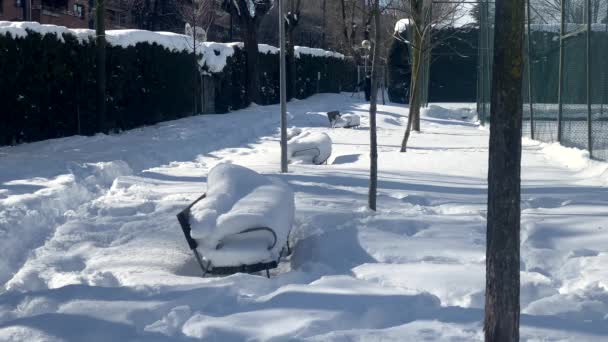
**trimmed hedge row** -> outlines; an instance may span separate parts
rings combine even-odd
[[[78,134],[89,135],[98,132],[96,114],[95,45],[93,40],[79,41],[75,36],[63,35],[63,42],[56,35],[43,35],[30,31],[27,36],[15,38],[9,34],[0,36],[0,145],[29,142]],[[194,73],[194,58],[191,53],[171,51],[157,44],[139,43],[131,47],[107,46],[107,126],[117,130],[124,130],[192,115],[195,91],[200,94],[201,78]],[[347,60],[303,55],[297,61],[298,78],[297,82],[298,98],[305,98],[318,92],[338,92],[345,88],[347,70],[354,67]],[[226,67],[219,73],[212,74],[214,90],[215,112],[222,113],[246,107],[245,66],[246,54],[241,48],[235,47],[235,53],[228,58]],[[279,54],[260,54],[261,105],[279,103]],[[319,71],[322,78],[317,82]],[[198,95],[197,102],[202,101]]]

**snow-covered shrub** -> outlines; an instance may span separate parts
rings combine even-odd
[[[205,110],[221,113],[246,107],[246,54],[241,43],[223,43],[204,42],[197,45],[197,59],[192,55],[192,40],[185,35],[137,30],[111,30],[106,32],[107,46],[107,108],[105,128],[124,130],[192,115],[194,97],[197,102],[197,109],[201,108],[201,96],[196,96],[204,88]],[[99,131],[96,110],[95,32],[91,30],[76,29],[26,22],[0,22],[0,119],[0,145],[48,139],[79,134],[93,134]],[[297,87],[301,90],[296,97],[302,99],[318,92],[337,92],[348,89],[353,72],[352,64],[340,54],[323,50],[298,47],[296,59],[298,71]],[[279,56],[277,48],[261,44],[259,53],[260,93],[259,105],[279,103]],[[205,87],[201,87],[201,80],[194,64],[205,77]]]

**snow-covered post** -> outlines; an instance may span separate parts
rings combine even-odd
[[[285,53],[285,30],[282,0],[278,0],[279,12],[279,38],[280,60],[280,103],[281,117],[280,121],[281,131],[281,139],[280,143],[281,147],[281,172],[285,173],[288,172],[287,150],[286,115],[286,76]]]

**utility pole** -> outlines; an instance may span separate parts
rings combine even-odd
[[[281,112],[280,127],[281,133],[280,131],[281,161],[281,172],[284,173],[288,172],[287,147],[287,140],[286,123],[287,119],[286,114],[286,80],[285,45],[285,28],[283,8],[283,0],[278,0],[279,12],[279,38],[280,42],[279,46],[280,50],[280,108]]]

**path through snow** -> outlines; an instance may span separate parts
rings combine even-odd
[[[0,282],[5,285],[0,295],[0,340],[14,341],[205,340],[219,341],[264,340],[384,340],[407,341],[434,340],[481,340],[484,277],[487,132],[476,124],[472,104],[436,104],[423,114],[422,133],[413,135],[408,153],[398,152],[408,109],[393,105],[379,106],[378,126],[380,178],[377,214],[366,209],[369,159],[367,105],[348,95],[322,95],[289,104],[291,125],[328,133],[334,143],[329,165],[291,165],[289,174],[279,175],[278,106],[254,107],[231,114],[193,117],[110,136],[73,137],[0,149]],[[607,164],[587,161],[583,152],[525,140],[523,165],[522,270],[522,340],[553,340],[600,341],[608,339],[608,213]],[[204,191],[208,170],[219,162],[231,162],[283,178],[296,193],[296,223],[292,235],[293,255],[275,270],[271,279],[247,274],[201,279],[174,215]],[[324,111],[354,112],[363,118],[358,129],[328,129]]]

